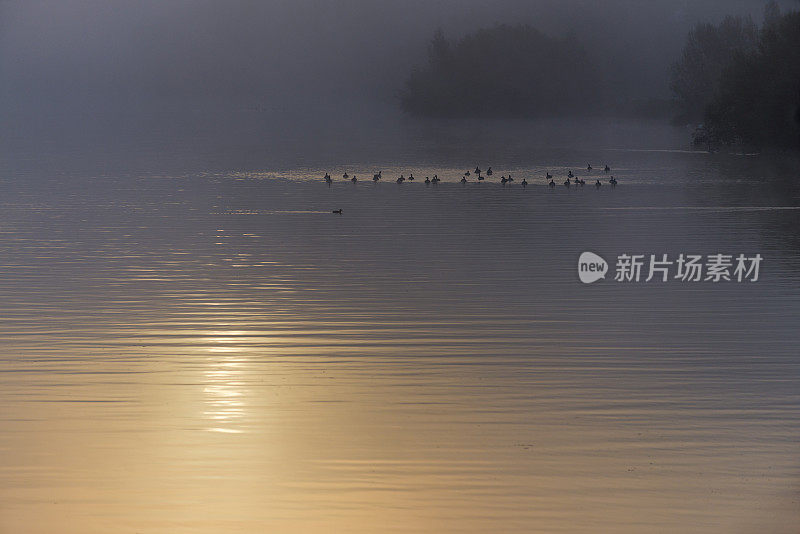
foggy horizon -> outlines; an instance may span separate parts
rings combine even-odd
[[[668,69],[677,58],[689,29],[699,21],[717,22],[727,15],[749,14],[759,21],[765,0],[678,2],[662,0],[648,5],[622,0],[598,4],[588,1],[496,2],[442,0],[434,2],[280,1],[264,5],[251,1],[226,3],[188,1],[123,3],[88,0],[4,2],[0,5],[0,65],[2,109],[45,113],[72,108],[147,108],[208,106],[231,107],[259,107],[273,110],[338,107],[346,104],[392,106],[411,68],[425,62],[427,42],[438,27],[453,41],[472,31],[505,23],[530,25],[549,35],[571,35],[587,49],[609,77],[610,92],[619,99],[669,98]]]

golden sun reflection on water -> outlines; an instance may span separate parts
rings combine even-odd
[[[397,188],[388,184],[329,189],[312,184],[260,182],[233,202],[214,194],[185,210],[156,198],[149,218],[118,210],[89,225],[79,213],[74,228],[26,209],[4,239],[10,266],[0,280],[0,340],[0,534],[38,534],[376,533],[681,533],[796,532],[798,449],[797,281],[787,258],[755,288],[578,287],[571,268],[589,227],[604,249],[647,250],[658,238],[701,249],[764,250],[761,236],[746,223],[720,214],[658,209],[652,214],[595,208],[649,204],[663,198],[624,187],[595,195],[505,188]],[[330,205],[344,205],[346,217],[330,218]],[[666,187],[663,202],[686,203]],[[225,215],[240,208],[258,213],[248,217]],[[41,237],[60,232],[58,249]],[[272,213],[292,209],[291,218]]]
[[[243,430],[233,427],[244,415],[246,404],[244,398],[245,394],[242,388],[242,383],[239,379],[236,367],[240,366],[242,362],[226,360],[208,364],[216,368],[205,371],[205,375],[209,383],[203,390],[206,396],[206,403],[209,407],[203,414],[217,426],[207,428],[207,430],[216,432],[241,433]]]
[[[205,429],[210,432],[214,432],[235,434],[244,432],[241,425],[247,408],[245,384],[242,375],[246,370],[248,360],[234,355],[221,358],[208,358],[204,374],[207,385],[203,388],[204,398],[207,408],[203,415],[209,420],[211,426]],[[201,338],[206,345],[206,350],[213,354],[235,354],[241,351],[239,343],[249,332],[240,331],[212,331]]]

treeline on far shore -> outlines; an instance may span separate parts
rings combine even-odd
[[[601,100],[601,76],[587,53],[575,39],[550,37],[528,25],[499,25],[492,28],[479,30],[454,43],[447,40],[441,30],[437,31],[428,47],[428,65],[412,71],[401,94],[401,103],[404,110],[416,115],[449,117],[488,116],[519,116],[532,117],[557,114],[589,112],[597,107]]]
[[[538,117],[558,115],[589,115],[609,113],[651,118],[669,118],[676,123],[696,126],[693,141],[710,149],[721,144],[736,144],[764,148],[800,148],[800,11],[782,13],[774,1],[765,8],[764,21],[759,28],[750,17],[728,17],[717,24],[699,23],[689,33],[683,50],[672,66],[670,74],[671,99],[644,98],[637,101],[619,103],[610,98],[605,88],[609,85],[595,59],[574,37],[551,37],[528,25],[501,25],[476,31],[456,41],[449,41],[439,29],[429,44],[427,64],[412,70],[400,94],[401,107],[410,114],[432,117]]]
[[[671,88],[675,97],[678,121],[702,123],[695,133],[695,143],[707,146],[739,144],[761,148],[800,148],[800,12],[794,11],[782,14],[776,3],[772,2],[766,7],[763,25],[759,27],[748,17],[728,17],[718,24],[699,24],[690,32],[681,57],[673,66],[671,74]]]

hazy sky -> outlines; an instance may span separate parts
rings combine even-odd
[[[666,96],[666,69],[679,51],[688,28],[698,20],[717,20],[729,13],[761,13],[765,0],[538,0],[502,0],[489,2],[473,0],[394,0],[383,2],[360,0],[228,0],[224,1],[198,0],[13,0],[0,3],[0,71],[5,108],[23,105],[26,101],[59,104],[63,102],[117,102],[132,105],[157,101],[174,103],[208,98],[239,105],[291,106],[309,101],[335,104],[343,100],[391,101],[412,64],[423,62],[426,41],[438,25],[452,38],[493,23],[527,22],[550,34],[571,34],[586,45],[607,69],[620,96]]]

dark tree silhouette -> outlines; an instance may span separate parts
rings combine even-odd
[[[728,16],[718,25],[706,23],[699,24],[688,34],[687,41],[680,58],[672,67],[671,74],[670,87],[675,97],[678,114],[675,119],[679,122],[688,122],[701,120],[708,105],[712,100],[724,71],[739,56],[750,53],[756,49],[758,38],[758,29],[750,18]]]
[[[436,31],[428,47],[428,64],[412,71],[401,93],[401,105],[405,111],[417,115],[454,117],[477,116],[538,116],[550,114],[578,113],[597,108],[600,101],[601,85],[599,73],[582,47],[571,38],[552,38],[527,25],[502,25],[489,29],[482,29],[454,43],[448,41],[441,30]]]
[[[800,12],[793,12],[783,15],[778,13],[766,18],[764,26],[760,32],[758,46],[754,52],[741,55],[723,72],[716,95],[706,111],[706,126],[712,140],[724,143],[744,143],[758,147],[774,147],[781,148],[800,147]]]

